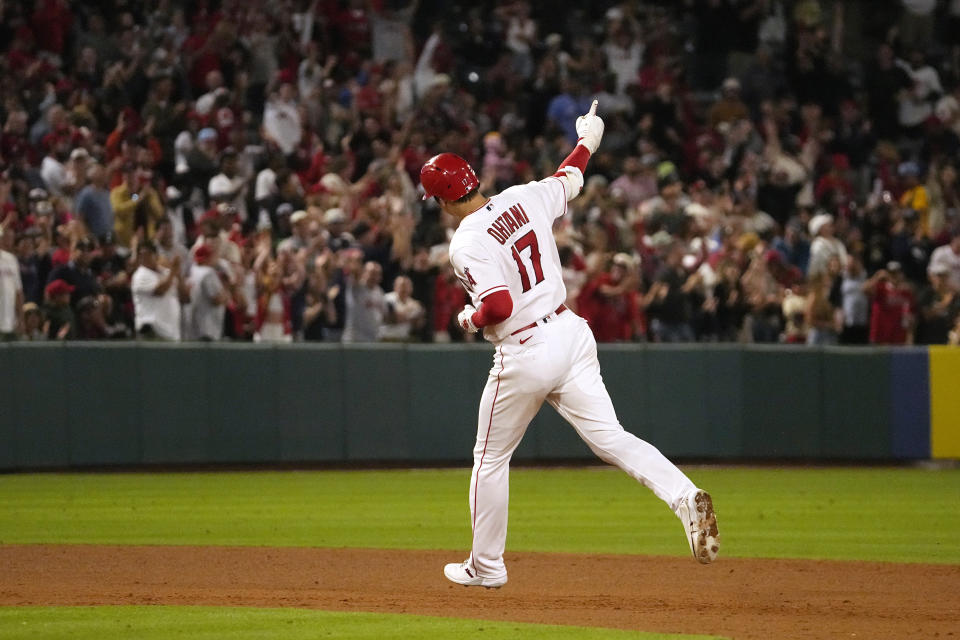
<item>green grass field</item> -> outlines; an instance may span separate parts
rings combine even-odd
[[[29,474],[0,476],[0,543],[98,543],[350,547],[466,550],[470,536],[466,496],[469,469],[450,470],[203,473]],[[713,494],[723,537],[722,556],[815,558],[960,564],[960,550],[953,533],[960,528],[960,470],[690,468],[687,474]],[[284,610],[154,607],[98,607],[90,608],[0,608],[0,638],[283,638],[446,638],[483,627],[485,638],[679,638],[684,637],[453,619]],[[512,471],[509,550],[677,555],[690,553],[675,517],[657,498],[616,469],[600,467],[583,469],[516,469]]]
[[[0,476],[0,543],[102,543],[350,547],[464,550],[470,538],[466,495],[470,471],[459,470],[206,473],[32,474]],[[913,562],[960,563],[960,549],[952,533],[960,528],[960,470],[880,469],[693,469],[688,475],[713,494],[724,541],[723,556],[817,558]],[[535,551],[682,555],[689,553],[676,518],[658,499],[618,470],[603,467],[584,469],[516,469],[511,474],[510,550]]]
[[[708,636],[642,633],[606,629],[468,620],[392,614],[348,613],[285,609],[264,609],[229,607],[150,607],[44,607],[0,608],[0,638],[7,640],[50,640],[105,639],[168,640],[173,637],[193,640],[313,640],[320,638],[349,638],[353,640],[420,640],[424,638],[451,638],[478,635],[486,640],[708,640]]]

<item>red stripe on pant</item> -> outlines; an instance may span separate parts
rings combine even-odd
[[[492,425],[493,415],[499,391],[500,381],[500,377],[504,368],[503,360],[502,347],[498,346],[498,350],[501,358],[501,368],[497,375],[497,385],[492,403],[485,440],[484,448],[477,468],[476,477],[474,484],[474,501],[472,519],[472,532],[475,537],[476,518],[477,510],[477,499],[480,473],[489,441],[489,436]],[[471,560],[475,570],[479,573],[474,562],[471,548]],[[471,547],[474,547],[473,541]]]

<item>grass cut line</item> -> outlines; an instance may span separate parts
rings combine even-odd
[[[487,640],[703,640],[718,638],[714,636],[645,633],[607,629],[388,614],[330,612],[298,609],[268,609],[225,607],[113,606],[109,607],[0,607],[0,636],[5,640],[103,640],[136,638],[140,640],[169,640],[173,638],[196,640],[313,640],[320,638],[363,640],[400,640],[445,639],[457,637],[481,637]]]
[[[0,543],[62,543],[337,547],[465,550],[470,539],[467,499],[469,468],[444,470],[71,474],[0,474]],[[960,564],[960,548],[953,533],[960,529],[960,469],[856,468],[804,469],[689,468],[692,480],[712,493],[723,537],[723,557],[771,557]],[[688,556],[689,552],[680,524],[670,510],[649,491],[615,468],[594,467],[581,469],[513,469],[511,475],[509,550],[522,551]]]

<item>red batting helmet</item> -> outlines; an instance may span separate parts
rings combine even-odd
[[[474,171],[464,159],[454,153],[442,153],[428,160],[423,166],[420,173],[421,181],[425,191],[425,197],[438,197],[444,200],[451,201],[458,200],[478,187],[479,182]]]

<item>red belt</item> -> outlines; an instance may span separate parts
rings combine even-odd
[[[512,332],[510,335],[515,335],[519,333],[533,328],[540,322],[544,321],[548,316],[544,316],[546,317],[540,319]],[[561,304],[553,313],[553,315],[558,315],[567,309],[566,304]]]

